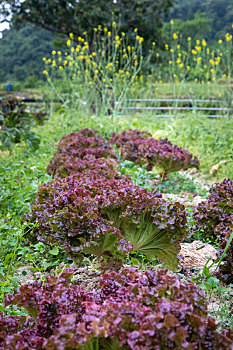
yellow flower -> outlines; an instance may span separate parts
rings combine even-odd
[[[138,29],[136,28],[135,27],[134,32],[137,33]]]
[[[156,44],[157,43],[153,42],[152,45],[155,46]]]
[[[220,92],[218,95],[220,98],[222,96]]]
[[[63,70],[63,67],[61,66],[59,66],[59,70]]]
[[[170,59],[169,62],[170,65],[173,63]]]
[[[114,20],[112,23],[112,27],[115,28],[116,26],[116,22]]]
[[[186,67],[188,72],[190,70],[190,66],[189,65]]]
[[[161,55],[158,53],[156,53],[156,56],[159,57]]]
[[[226,41],[231,41],[232,37],[232,35],[231,35],[228,33],[225,35]]]
[[[48,75],[48,71],[47,70],[43,70],[43,74],[46,75]]]
[[[181,68],[183,68],[183,63],[182,63],[178,66]]]
[[[165,44],[165,48],[167,51],[169,47],[168,44]]]
[[[71,49],[71,52],[74,52],[75,50],[73,46]]]
[[[187,41],[191,41],[191,37],[189,36],[187,39]]]
[[[209,71],[212,73],[214,73],[214,69],[213,68]]]
[[[92,85],[94,83],[91,81],[90,80],[89,85]]]
[[[56,51],[54,49],[52,52],[52,55],[56,55]]]
[[[71,39],[75,38],[74,37],[74,34],[73,33],[69,33],[70,40]]]
[[[46,58],[44,57],[41,59],[44,61],[46,61]]]
[[[104,78],[101,80],[104,82],[106,82],[106,79]]]
[[[174,52],[174,49],[172,48],[171,47],[170,52]]]
[[[143,37],[140,37],[139,39],[139,43],[140,45],[143,41],[144,40]]]
[[[110,37],[111,35],[111,31],[108,31],[107,35]]]
[[[171,18],[170,23],[172,25],[174,25],[174,22]]]
[[[177,45],[177,49],[179,50],[180,49],[180,45]]]
[[[174,40],[178,39],[178,37],[176,33],[173,33],[173,38]]]
[[[220,39],[219,38],[218,43],[221,45],[223,41]]]
[[[200,40],[196,40],[196,44],[199,45],[200,45]]]
[[[202,39],[202,45],[204,48],[207,44],[205,40],[206,39]]]
[[[68,47],[71,45],[71,40],[69,38],[66,43]]]
[[[128,44],[127,49],[129,52],[131,49],[131,48]]]
[[[202,59],[202,57],[198,57],[197,60],[197,64],[199,64]]]
[[[197,54],[197,50],[196,52],[193,48],[192,50],[192,54],[195,54],[193,55]]]

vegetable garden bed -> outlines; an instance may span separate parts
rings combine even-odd
[[[183,204],[166,201],[156,188],[149,190],[134,183],[135,173],[131,177],[126,174],[136,163],[150,173],[156,165],[162,181],[167,181],[170,173],[192,167],[199,168],[199,160],[189,152],[165,139],[155,140],[150,133],[131,129],[118,134],[114,133],[108,142],[93,129],[84,129],[62,137],[46,171],[55,178],[41,185],[29,213],[23,219],[24,236],[38,249],[50,248],[48,253],[54,256],[62,254],[66,262],[60,272],[55,270],[44,279],[44,272],[39,280],[24,284],[12,294],[7,293],[0,317],[0,349],[7,349],[149,349],[233,349],[233,332],[231,327],[217,331],[217,324],[208,314],[208,304],[204,290],[208,293],[216,288],[223,293],[229,292],[226,286],[220,284],[220,278],[226,283],[231,283],[231,244],[222,265],[217,266],[218,279],[212,275],[206,264],[197,276],[183,275],[179,263],[180,244],[184,239],[193,241],[197,234],[195,230],[201,231],[203,223],[208,225],[208,220],[215,220],[216,227],[225,225],[219,253],[220,258],[231,234],[230,226],[233,194],[233,183],[229,180],[213,186],[209,199],[198,204],[194,212],[195,225],[191,222],[193,218]],[[90,273],[87,267],[76,268],[76,284],[71,280],[72,270],[64,268],[72,263],[92,265],[97,270]],[[85,283],[88,290],[79,286],[83,279],[88,279],[94,283]],[[204,282],[201,290],[190,279]],[[170,272],[160,267],[160,262],[175,272]],[[211,201],[216,201],[215,212],[211,208]],[[20,270],[24,275],[34,268]],[[209,231],[205,231],[208,237],[214,237]],[[119,156],[124,162],[122,167],[119,161]],[[139,266],[131,267],[124,264]]]

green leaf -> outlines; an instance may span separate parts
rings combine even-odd
[[[214,277],[210,277],[207,281],[208,285],[212,288],[214,288],[218,286],[219,284],[219,279],[218,279]]]
[[[124,238],[128,241],[133,245],[135,250],[139,251],[146,256],[149,260],[153,260],[157,259],[165,263],[168,268],[174,271],[180,271],[180,268],[178,266],[178,260],[177,256],[179,252],[179,241],[181,238],[181,233],[177,232],[176,241],[173,241],[174,232],[173,234],[167,230],[158,229],[157,225],[153,224],[153,222],[144,221],[143,217],[139,226],[131,222],[123,221]]]
[[[211,276],[210,275],[210,272],[208,267],[206,266],[204,266],[202,273],[207,277]]]
[[[218,289],[218,293],[225,293],[229,291],[228,288],[223,287],[219,287]]]
[[[137,266],[139,264],[137,259],[136,259],[132,257],[131,258],[131,262],[134,263],[132,264]]]
[[[53,247],[53,249],[49,250],[49,254],[54,255],[55,256],[59,254],[59,248],[57,247]]]
[[[7,254],[4,260],[4,266],[7,266],[9,263],[11,259],[15,257],[15,254],[14,253],[11,253]]]

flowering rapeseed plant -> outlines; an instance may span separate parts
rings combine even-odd
[[[74,40],[75,38],[73,33],[69,33],[69,38],[66,43],[68,51],[62,54],[62,52],[53,50],[53,60],[48,60],[44,59],[46,66],[46,75],[59,98],[65,102],[69,101],[73,106],[80,107],[88,104],[90,108],[97,113],[117,113],[119,106],[116,101],[121,102],[127,91],[132,84],[141,69],[143,60],[142,51],[142,46],[143,38],[138,33],[137,27],[135,30],[135,41],[133,45],[129,45],[125,33],[118,33],[117,25],[113,21],[111,30],[110,28],[99,26],[95,29],[95,37],[94,44],[90,47],[85,33],[77,38],[76,37],[77,45]]]

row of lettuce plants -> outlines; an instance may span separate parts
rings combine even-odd
[[[185,207],[179,203],[171,204],[162,199],[161,194],[154,190],[150,192],[143,188],[134,185],[130,177],[120,174],[117,152],[110,144],[114,143],[121,147],[118,141],[126,137],[150,140],[152,135],[136,130],[118,135],[114,134],[108,144],[95,130],[83,129],[78,133],[66,134],[58,144],[57,150],[46,171],[55,178],[40,187],[30,213],[24,219],[29,223],[25,233],[32,243],[40,241],[46,244],[61,246],[74,261],[82,260],[84,254],[94,254],[100,260],[102,269],[113,270],[101,275],[98,288],[88,292],[82,287],[75,285],[71,282],[72,270],[66,269],[59,277],[47,276],[47,282],[37,281],[22,286],[14,294],[6,296],[5,306],[16,305],[27,310],[29,316],[11,316],[0,313],[0,349],[60,350],[127,349],[140,350],[144,349],[229,350],[233,350],[233,333],[231,329],[219,333],[214,319],[207,316],[207,304],[204,293],[190,282],[181,280],[177,275],[169,275],[167,270],[162,270],[140,272],[136,269],[122,267],[124,260],[131,252],[140,251],[149,259],[157,258],[173,270],[177,269],[180,244],[187,232]],[[193,165],[189,153],[167,142],[170,149],[170,157],[188,158],[187,164]],[[160,143],[165,144],[165,139]]]
[[[226,179],[221,183],[215,184],[210,190],[210,194],[207,201],[200,203],[197,207],[194,213],[194,217],[196,228],[203,230],[204,234],[213,242],[217,239],[219,241],[218,258],[220,259],[233,233],[233,181]],[[226,283],[233,283],[233,239],[227,248],[226,253],[222,262],[219,266],[219,270],[217,272],[218,278],[219,278]]]
[[[98,289],[88,292],[82,287],[73,284],[71,280],[72,270],[68,269],[57,278],[49,275],[45,284],[40,281],[35,281],[31,284],[21,286],[15,295],[7,295],[5,305],[16,305],[25,307],[29,313],[29,317],[21,316],[4,316],[0,313],[0,349],[16,350],[20,349],[29,350],[83,350],[100,349],[167,350],[171,349],[180,350],[233,350],[233,333],[232,329],[225,330],[220,333],[216,331],[215,320],[207,316],[207,305],[204,292],[189,282],[182,281],[176,276],[169,276],[166,270],[161,270],[141,272],[131,268],[123,268],[120,273],[110,272],[101,276]]]
[[[30,214],[25,219],[32,224],[37,223],[36,227],[28,228],[27,238],[33,242],[40,241],[46,244],[58,245],[64,248],[67,254],[74,260],[82,259],[82,254],[93,254],[102,259],[104,264],[117,268],[132,251],[140,251],[150,260],[156,258],[165,263],[172,271],[177,269],[180,244],[187,232],[185,207],[178,203],[172,204],[163,200],[161,194],[156,191],[150,192],[139,186],[135,186],[130,178],[119,173],[118,157],[115,149],[110,144],[113,140],[114,135],[108,143],[103,137],[99,136],[95,130],[82,129],[79,133],[75,132],[64,136],[58,144],[56,153],[48,165],[47,172],[54,176],[54,180],[42,185],[38,192]],[[129,130],[129,134],[136,135],[141,132]]]

